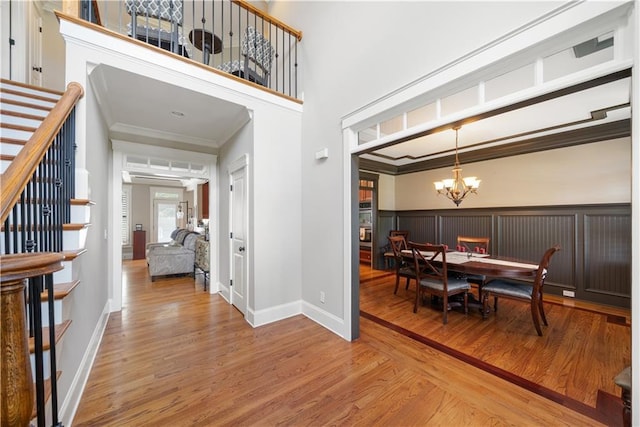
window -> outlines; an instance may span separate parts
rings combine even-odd
[[[123,185],[122,190],[122,197],[121,206],[122,212],[121,235],[122,245],[130,245],[131,239],[130,241],[131,220],[130,216],[131,196],[131,186],[127,185]]]

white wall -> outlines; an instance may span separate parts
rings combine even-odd
[[[270,12],[289,25],[305,31],[299,54],[304,107],[301,160],[302,170],[302,275],[303,279],[302,298],[307,303],[335,318],[335,324],[345,319],[345,288],[351,284],[345,282],[345,260],[352,255],[344,251],[343,213],[344,209],[343,178],[347,164],[343,154],[341,119],[346,115],[518,27],[558,6],[556,2],[368,2],[270,1]],[[320,165],[315,162],[314,153],[324,147],[329,149],[329,158]],[[326,296],[326,304],[318,302],[321,290]],[[350,331],[342,330],[343,336],[348,336]]]
[[[476,176],[482,180],[477,195],[468,195],[461,204],[461,208],[562,205],[581,204],[630,203],[631,187],[631,142],[629,137],[613,140],[487,161],[461,165],[463,176]],[[397,210],[453,208],[452,202],[434,191],[433,182],[452,177],[451,167],[397,176],[395,180],[395,206]]]
[[[301,172],[300,159],[302,147],[300,113],[285,109],[270,107],[255,111],[253,186],[254,219],[255,233],[254,237],[255,259],[255,308],[257,312],[275,307],[290,313],[300,313],[300,305],[302,276],[301,261],[302,257],[301,248],[302,241],[301,232],[302,214],[301,207]],[[282,305],[291,305],[287,310]]]
[[[10,74],[9,59],[10,49],[8,43],[10,37],[10,33],[9,29],[10,25],[9,4],[7,1],[0,1],[0,43],[2,43],[0,46],[0,77],[8,79]]]
[[[216,221],[219,225],[219,244],[220,250],[218,272],[219,270],[218,285],[221,293],[225,299],[230,300],[230,290],[229,285],[231,277],[230,264],[230,194],[229,190],[230,186],[229,171],[230,165],[246,154],[249,158],[249,192],[253,191],[253,143],[254,127],[252,121],[238,131],[219,151],[219,166],[218,170],[219,194],[219,208],[217,213],[210,213],[210,221]],[[254,306],[253,295],[251,291],[247,303],[251,310]],[[252,259],[255,255],[253,247],[249,245],[247,255]],[[252,240],[253,236],[253,227],[250,225],[249,235]],[[249,208],[251,216],[254,208],[250,202]],[[249,273],[251,278],[255,273],[252,267]]]
[[[300,113],[289,109],[257,103],[253,107],[253,120],[242,129],[227,143],[220,150],[220,256],[220,289],[227,299],[229,294],[228,285],[230,276],[229,265],[229,185],[228,166],[246,152],[249,156],[249,190],[250,198],[247,255],[250,261],[249,268],[247,310],[246,319],[250,324],[259,325],[301,313],[301,207],[300,203],[301,181],[300,155],[301,147]]]
[[[108,241],[106,235],[110,223],[109,192],[110,148],[107,129],[100,115],[96,99],[91,86],[87,84],[87,69],[81,56],[70,57],[67,72],[69,78],[81,84],[85,90],[85,94],[76,107],[76,142],[79,146],[76,159],[78,185],[76,191],[76,198],[86,198],[96,203],[91,208],[91,225],[88,229],[86,247],[90,249],[76,259],[73,264],[73,275],[81,282],[64,302],[65,307],[69,307],[68,317],[73,322],[65,334],[59,357],[61,362],[59,369],[64,373],[58,382],[62,421],[68,424],[76,403],[73,399],[78,397],[81,390],[76,382],[82,382],[82,374],[88,374],[87,358],[91,353],[90,349],[97,344],[95,334],[100,332],[109,310],[110,288],[109,284],[110,272]]]
[[[43,79],[42,86],[51,89],[56,89],[62,91],[66,89],[65,84],[64,64],[65,52],[64,40],[59,33],[58,22],[56,17],[51,13],[46,13],[42,15],[43,20],[42,51],[42,65],[43,70],[42,75]]]

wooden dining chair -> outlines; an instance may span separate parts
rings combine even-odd
[[[389,269],[389,260],[395,260],[395,255],[391,247],[391,243],[387,243],[382,249],[384,259],[385,263],[385,269]],[[389,237],[401,236],[405,238],[405,242],[409,241],[409,230],[389,230]]]
[[[543,287],[548,271],[548,266],[553,255],[561,248],[558,244],[546,250],[539,264],[533,283],[526,282],[508,279],[493,279],[484,284],[482,288],[483,318],[487,318],[489,310],[488,298],[494,295],[494,312],[498,310],[498,297],[503,297],[526,302],[530,304],[532,319],[536,330],[539,336],[543,335],[540,323],[540,317],[546,327],[548,326],[543,303]]]
[[[489,249],[490,237],[481,237],[459,236],[457,238],[457,251],[477,253],[490,254]],[[482,301],[482,287],[487,280],[487,277],[483,275],[473,274],[467,274],[466,277],[468,282],[473,285],[478,289],[478,301]]]
[[[443,324],[447,324],[448,320],[448,312],[450,308],[449,297],[459,294],[463,294],[463,303],[464,313],[468,314],[468,292],[470,289],[470,284],[464,279],[459,279],[448,276],[445,245],[440,245],[422,244],[411,242],[408,244],[412,251],[414,261],[417,280],[417,289],[413,313],[417,312],[419,299],[426,292],[442,298],[443,310]]]
[[[389,236],[393,237],[397,236],[401,236],[404,237],[407,242],[409,241],[409,234],[410,234],[409,230],[390,230],[389,232]]]
[[[394,255],[394,259],[396,278],[394,294],[397,294],[400,278],[406,278],[406,289],[409,289],[410,280],[415,280],[416,276],[412,261],[408,262],[407,258],[402,253],[403,250],[408,250],[407,242],[403,236],[389,236],[388,238],[392,251]]]

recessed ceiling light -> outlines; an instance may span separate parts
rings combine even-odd
[[[172,111],[171,114],[177,117],[183,117],[186,115],[182,112],[178,111]]]

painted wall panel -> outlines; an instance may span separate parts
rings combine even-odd
[[[616,294],[630,298],[630,288],[624,285],[631,282],[631,218],[627,215],[587,215],[585,219],[584,227],[585,241],[589,243],[584,247],[585,269],[585,289],[590,292],[599,292]]]
[[[491,255],[538,263],[546,250],[557,243],[562,249],[552,257],[544,292],[561,295],[563,290],[574,290],[576,299],[630,308],[631,298],[631,206],[627,204],[614,205],[580,205],[549,207],[469,209],[462,214],[458,209],[384,212],[384,216],[397,215],[400,228],[409,230],[412,240],[451,244],[462,229],[468,236],[477,231],[479,235],[491,237]],[[428,227],[438,224],[436,233],[428,233]]]

